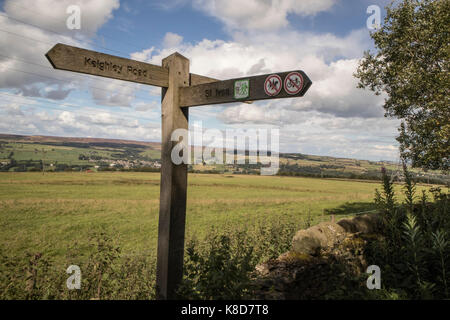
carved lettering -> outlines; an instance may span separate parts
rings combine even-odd
[[[230,89],[228,88],[224,89],[216,89],[216,93],[215,95],[216,97],[220,97],[229,96],[230,94]]]
[[[84,57],[84,65],[93,66],[91,67],[97,68],[102,71],[112,71],[121,74],[123,66],[114,64],[110,61],[106,61],[94,60],[88,57]]]
[[[231,91],[230,88],[221,89],[217,89],[217,87],[214,91],[211,89],[206,89],[205,92],[205,96],[206,98],[215,97],[222,97],[229,96],[231,95]]]
[[[130,73],[136,76],[143,77],[147,77],[147,70],[143,70],[141,69],[135,68],[132,66],[127,66],[127,70],[129,74]]]

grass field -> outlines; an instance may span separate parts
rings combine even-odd
[[[9,256],[20,256],[30,253],[42,252],[57,261],[65,255],[67,248],[75,243],[80,251],[88,251],[88,235],[92,232],[103,230],[113,235],[125,255],[156,255],[157,229],[159,202],[159,173],[140,173],[106,172],[100,173],[6,173],[0,174],[0,223],[1,249]],[[252,176],[238,175],[233,176],[197,174],[189,174],[186,238],[201,238],[213,227],[236,226],[274,221],[286,221],[298,223],[299,229],[308,224],[330,219],[328,212],[336,213],[337,218],[373,208],[372,202],[374,190],[379,184],[362,182],[301,178]]]
[[[9,143],[0,151],[0,159],[6,159],[12,151],[14,159],[18,161],[25,161],[29,160],[38,161],[44,157],[45,161],[51,163],[59,162],[62,163],[69,163],[73,165],[88,164],[88,161],[78,159],[80,154],[84,154],[88,155],[92,154],[92,151],[85,148],[78,148],[62,146],[39,145],[35,144]],[[97,150],[95,150],[95,155],[101,155],[99,156],[109,157],[112,152]]]

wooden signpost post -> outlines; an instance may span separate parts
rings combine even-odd
[[[186,200],[187,196],[187,164],[174,164],[171,159],[171,152],[177,141],[171,141],[171,133],[177,129],[188,129],[188,113],[189,107],[214,104],[238,102],[247,102],[266,99],[300,97],[304,95],[312,83],[306,74],[301,70],[221,81],[189,72],[189,60],[178,53],[175,53],[162,60],[162,66],[159,66],[61,44],[57,44],[45,55],[55,69],[65,70],[161,87],[162,91],[161,113],[162,117],[162,132],[160,201],[157,262],[157,294],[159,299],[176,299],[176,289],[182,279],[185,229]]]

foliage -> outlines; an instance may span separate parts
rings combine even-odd
[[[383,177],[383,192],[377,192],[375,197],[380,209],[384,226],[384,232],[381,240],[371,242],[366,251],[366,258],[370,264],[375,264],[381,267],[382,275],[383,290],[378,297],[388,297],[397,294],[400,299],[438,299],[449,298],[448,292],[450,253],[450,249],[448,237],[450,229],[450,219],[447,207],[448,195],[438,188],[430,189],[434,199],[432,203],[424,190],[421,199],[416,202],[415,191],[415,183],[410,179],[406,166],[404,166],[405,185],[403,189],[405,196],[405,201],[401,205],[392,200],[395,196],[391,181],[384,172]]]
[[[232,239],[226,235],[211,235],[208,240],[208,246],[203,252],[199,251],[195,242],[191,241],[187,247],[187,257],[185,267],[185,278],[179,293],[183,298],[196,299],[238,299],[245,293],[250,281],[248,275],[253,269],[251,263],[253,251],[251,247],[238,247],[238,243],[243,241],[240,234],[237,239]]]
[[[111,237],[111,233],[101,230],[92,233],[89,237],[89,254],[83,254],[78,243],[74,243],[66,252],[65,260],[61,263],[53,261],[49,256],[41,253],[27,254],[24,260],[7,256],[0,250],[0,261],[3,267],[0,276],[0,299],[89,299],[93,300],[116,299],[155,299],[156,266],[154,256],[146,257],[142,255],[125,256],[117,245],[117,241]],[[237,230],[230,229],[220,232],[212,228],[204,240],[190,239],[186,247],[185,266],[185,276],[179,291],[180,297],[188,299],[238,299],[249,297],[252,289],[252,273],[257,263],[276,257],[287,249],[297,226],[283,223],[265,224],[260,223],[254,226],[243,226]],[[69,276],[64,269],[73,264],[79,265],[81,272],[81,290],[67,290],[65,281]]]
[[[142,256],[126,257],[121,258],[119,249],[109,235],[102,231],[93,233],[90,237],[90,243],[93,250],[92,254],[82,263],[77,262],[81,270],[81,290],[68,290],[66,286],[66,280],[69,276],[66,272],[67,267],[77,261],[82,261],[76,244],[67,251],[65,263],[57,263],[41,253],[27,254],[25,259],[18,259],[14,257],[8,257],[0,251],[0,260],[3,266],[0,276],[0,299],[89,299],[93,300],[104,299],[150,299],[155,297],[154,287],[155,275],[154,263],[150,262]]]
[[[158,201],[158,174],[118,173],[91,174],[71,173],[45,174],[19,174],[5,173],[0,176],[2,218],[0,256],[0,299],[153,299],[154,295],[158,206],[151,206]],[[325,211],[344,217],[350,213],[367,210],[374,184],[359,182],[271,177],[233,176],[232,180],[222,176],[190,175],[190,208],[187,215],[187,239],[184,282],[179,295],[188,298],[215,299],[238,299],[251,297],[253,271],[256,264],[272,259],[289,250],[294,233],[301,228],[331,218],[319,216]],[[412,194],[413,204],[414,228],[420,230],[421,240],[417,242],[418,260],[406,252],[409,241],[404,232],[408,205],[399,205],[403,198],[395,193],[399,188],[384,176],[384,188],[379,193],[378,202],[386,216],[392,216],[390,209],[398,210],[401,221],[394,224],[398,230],[397,246],[393,246],[391,232],[387,229],[383,240],[371,243],[369,250],[371,263],[381,265],[384,288],[374,298],[399,299],[431,296],[435,298],[448,297],[449,229],[447,195],[439,189],[432,189],[418,197],[414,193],[423,191],[420,185]],[[329,292],[328,298],[360,298],[367,291],[361,279],[351,279],[347,284],[340,275],[335,282],[324,283]],[[82,272],[82,289],[69,291],[66,287],[68,265],[79,265]],[[331,273],[341,275],[348,270],[337,264]],[[416,263],[421,282],[417,282],[410,268],[415,268]],[[433,288],[417,289],[426,283],[434,284]],[[359,286],[363,286],[362,291],[350,293]]]
[[[181,297],[187,299],[201,299],[205,300],[214,299],[237,299],[250,298],[253,287],[252,280],[252,275],[257,264],[277,257],[289,249],[291,239],[298,227],[294,224],[275,222],[271,223],[260,223],[255,226],[244,226],[236,230],[227,229],[221,232],[212,229],[203,245],[196,240],[189,241],[186,249],[185,272],[183,283],[179,291]]]
[[[403,156],[412,161],[413,166],[448,171],[450,163],[449,155],[450,151],[450,109],[449,92],[450,74],[449,70],[450,44],[449,24],[450,20],[450,1],[432,0],[396,0],[388,7],[384,23],[379,30],[371,34],[377,49],[377,53],[366,52],[355,75],[360,80],[359,88],[368,88],[378,95],[383,93],[387,95],[384,106],[386,115],[402,119],[400,134],[397,139],[400,143]]]

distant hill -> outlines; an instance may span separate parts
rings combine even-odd
[[[32,136],[22,135],[0,134],[0,140],[19,142],[35,142],[40,143],[53,142],[58,142],[65,143],[63,142],[74,143],[88,143],[101,144],[136,145],[147,146],[152,148],[156,150],[161,150],[161,144],[157,142],[146,142],[130,140],[114,139],[93,138],[77,137],[62,137],[50,136],[30,135]]]
[[[47,171],[72,171],[89,170],[93,171],[116,170],[158,171],[160,167],[161,144],[157,142],[146,142],[130,140],[74,137],[35,136],[0,134],[0,171],[39,171],[43,168]],[[402,179],[401,169],[398,164],[387,161],[374,161],[311,155],[295,153],[281,153],[279,157],[279,170],[278,175],[287,176],[302,176],[328,178],[344,178],[372,180],[379,179],[382,167],[386,168],[393,178]],[[189,166],[190,172],[209,173],[260,174],[261,163],[231,164],[217,164],[206,162]],[[448,183],[448,177],[438,172],[423,172],[417,169],[412,169],[417,181],[443,184]],[[246,159],[257,159],[245,151]],[[200,147],[195,147],[194,149],[198,151]]]

